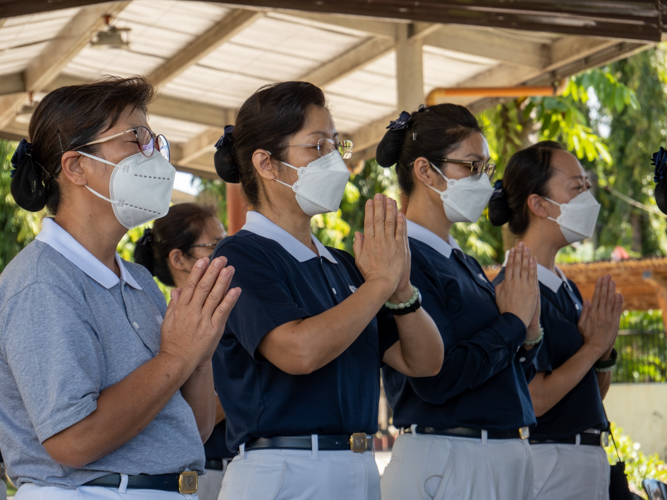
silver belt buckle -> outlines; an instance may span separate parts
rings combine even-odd
[[[179,494],[196,494],[198,490],[198,476],[197,472],[193,471],[183,471],[179,476]]]
[[[608,447],[609,445],[609,441],[610,433],[607,431],[602,431],[600,434],[600,443],[602,447]]]
[[[366,433],[353,433],[350,437],[350,448],[352,452],[358,453],[362,453],[368,450],[368,439]]]
[[[530,435],[529,427],[525,426],[520,428],[519,429],[519,436],[521,440],[529,439]]]

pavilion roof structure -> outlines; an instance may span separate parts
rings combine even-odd
[[[0,0],[0,138],[19,139],[28,135],[23,108],[61,85],[92,81],[108,75],[125,77],[139,74],[147,76],[160,92],[149,109],[151,128],[166,135],[173,146],[173,163],[180,170],[214,178],[213,146],[246,98],[261,86],[275,81],[306,80],[324,88],[339,133],[356,144],[352,164],[372,157],[389,121],[404,109],[414,111],[432,89],[439,87],[486,87],[554,84],[563,78],[644,50],[662,39],[667,1],[535,0],[531,2],[490,0],[472,3],[464,0],[418,2],[403,0],[375,0],[371,2],[344,0],[251,0],[222,3],[175,0],[139,0],[107,2],[92,0]],[[98,31],[105,29],[105,15],[118,28],[129,28],[129,48],[98,50],[89,43]],[[478,112],[498,102],[497,98],[471,96],[454,100]]]

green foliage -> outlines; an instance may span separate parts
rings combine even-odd
[[[9,261],[34,239],[41,229],[41,221],[45,214],[44,211],[36,213],[27,212],[19,207],[14,201],[10,191],[11,175],[12,167],[10,161],[16,146],[14,142],[0,140],[0,235],[0,273],[5,268]]]
[[[196,198],[196,202],[205,205],[212,205],[218,207],[218,217],[225,227],[226,229],[228,227],[226,193],[226,184],[220,179],[213,180],[205,179],[199,179],[201,189]],[[196,182],[195,178],[192,183]]]
[[[611,429],[614,436],[621,460],[625,462],[625,470],[631,490],[645,499],[647,498],[643,491],[642,482],[645,479],[656,479],[663,482],[667,482],[667,464],[659,458],[657,454],[647,455],[640,451],[640,443],[633,442],[629,436],[623,434],[623,430],[611,422]],[[610,441],[610,446],[605,448],[610,464],[615,464],[618,460],[613,444]]]
[[[650,165],[651,154],[665,143],[667,124],[667,49],[663,43],[654,48],[610,65],[606,71],[615,77],[617,82],[624,85],[635,93],[637,104],[620,109],[601,106],[594,120],[597,126],[609,128],[609,136],[606,140],[614,165],[599,163],[594,166],[601,188],[610,187],[658,211],[654,199],[653,169]],[[646,212],[621,201],[603,189],[599,189],[598,198],[601,204],[599,245],[611,247],[621,245],[626,248],[631,248],[642,255],[667,255],[667,221],[660,216]]]
[[[621,316],[620,325],[620,330],[626,330],[650,332],[661,332],[664,330],[663,319],[663,311],[658,309],[659,310],[637,311],[624,311]]]

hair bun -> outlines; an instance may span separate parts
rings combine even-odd
[[[387,131],[376,149],[376,160],[379,165],[385,168],[389,168],[397,163],[400,157],[404,138],[411,121],[411,115],[407,111],[403,111],[397,120],[391,121],[387,127]]]
[[[154,237],[151,228],[145,228],[143,236],[135,243],[134,258],[135,262],[143,266],[155,277],[154,266],[155,262],[153,248]]]
[[[238,183],[240,180],[240,175],[239,168],[234,155],[233,146],[233,139],[234,125],[227,125],[224,129],[224,134],[215,145],[216,149],[214,156],[214,165],[217,173],[223,181],[230,183]]]
[[[501,226],[510,221],[511,211],[506,198],[506,193],[503,187],[502,180],[497,180],[494,184],[494,191],[488,205],[488,217],[490,222],[495,226]]]
[[[31,212],[37,212],[43,209],[46,204],[47,198],[47,193],[43,177],[43,167],[36,162],[32,156],[32,145],[24,139],[22,139],[12,157],[11,163],[14,168],[11,173],[12,180],[10,188],[13,198],[20,207]]]

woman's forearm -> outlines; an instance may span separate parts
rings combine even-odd
[[[442,367],[444,356],[444,348],[442,339],[438,329],[434,322],[422,307],[413,313],[394,316],[399,331],[399,342],[386,351],[383,361],[405,375],[413,377],[424,377],[437,375]]]
[[[51,457],[58,463],[76,468],[80,468],[103,457],[127,443],[145,429],[190,376],[192,369],[179,359],[165,353],[160,353],[152,359],[139,367],[122,380],[99,393],[96,410],[80,421],[44,441],[43,445]]]
[[[324,366],[342,354],[356,339],[374,318],[390,294],[385,283],[380,280],[370,280],[360,286],[353,295],[334,307],[316,316],[287,323],[276,328],[267,334],[259,345],[258,350],[268,361],[287,373],[294,375],[308,374]]]
[[[215,424],[216,412],[216,403],[217,397],[214,389],[212,363],[210,360],[206,365],[197,368],[181,388],[181,393],[183,397],[189,404],[195,417],[202,442],[206,442],[212,431]]]
[[[543,372],[538,372],[529,385],[529,389],[533,403],[535,413],[539,418],[552,408],[580,382],[599,358],[600,353],[584,344],[569,360],[548,375]]]

